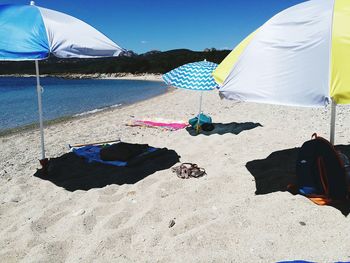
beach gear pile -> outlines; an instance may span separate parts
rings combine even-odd
[[[201,131],[201,130],[206,131],[211,131],[215,128],[212,122],[212,118],[208,115],[201,113],[199,115],[193,118],[192,118],[188,121],[190,126],[197,131],[197,133]]]
[[[333,145],[325,139],[314,134],[312,139],[303,144],[299,152],[296,166],[297,186],[299,193],[307,197],[318,205],[325,205],[349,199],[349,194],[350,166],[348,157],[335,149]]]
[[[152,147],[147,144],[136,144],[121,142],[113,144],[97,145],[89,145],[81,147],[76,148],[72,148],[72,152],[81,157],[85,159],[88,163],[94,162],[121,167],[126,166],[133,166],[145,161],[153,158],[161,154],[168,149],[164,148],[158,148]]]

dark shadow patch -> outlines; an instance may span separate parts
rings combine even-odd
[[[274,152],[269,155],[266,159],[256,160],[251,161],[246,164],[246,167],[253,176],[255,180],[256,188],[256,194],[259,195],[267,194],[280,191],[288,191],[288,185],[296,183],[296,163],[298,152],[300,148],[296,148],[292,149],[288,149]],[[340,211],[346,216],[350,213],[350,203],[343,203],[341,204],[331,205]],[[350,145],[339,145],[335,148],[350,157]],[[289,191],[293,194],[297,194],[298,193]]]
[[[119,167],[97,163],[87,163],[85,160],[73,153],[68,153],[56,158],[49,159],[47,174],[41,169],[36,172],[34,176],[51,182],[58,186],[62,187],[69,191],[84,190],[88,190],[94,188],[101,188],[111,184],[123,185],[124,184],[134,184],[157,171],[168,169],[178,162],[180,157],[175,151],[164,148],[159,151],[158,154],[154,155],[146,160],[140,160],[129,167]]]
[[[214,129],[211,131],[206,131],[202,130],[199,134],[191,127],[187,127],[186,129],[191,136],[196,136],[200,134],[208,136],[213,134],[217,134],[222,135],[228,133],[229,133],[237,135],[243,131],[253,129],[257,127],[264,127],[259,123],[248,122],[242,123],[233,122],[229,123],[211,123],[214,125]]]
[[[255,179],[256,187],[256,195],[272,193],[279,191],[286,191],[288,184],[296,184],[295,167],[296,163],[297,155],[299,148],[291,149],[278,151],[271,153],[266,159],[260,160],[249,161],[245,166]]]

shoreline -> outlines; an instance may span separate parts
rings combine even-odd
[[[169,93],[174,92],[175,88],[171,87],[167,87],[164,93],[148,98],[135,102],[128,103],[109,106],[104,108],[97,109],[76,114],[63,116],[50,120],[44,121],[44,129],[58,124],[64,124],[73,120],[85,119],[91,116],[96,116],[100,114],[103,114],[107,112],[111,112],[115,110],[119,110],[134,105],[163,96]],[[39,124],[37,121],[36,123],[32,123],[12,128],[9,128],[2,131],[0,129],[0,138],[5,138],[5,137],[22,133],[33,131],[39,128]],[[130,80],[136,80],[135,78]],[[147,81],[153,81],[152,79]]]
[[[142,73],[138,74],[126,73],[103,73],[85,74],[81,74],[70,73],[66,74],[40,74],[40,77],[53,77],[67,79],[99,79],[122,80],[133,80],[154,81],[162,81],[162,74],[158,73]],[[36,77],[36,75],[28,74],[10,74],[8,75],[0,75],[0,77],[16,77],[14,78],[20,77],[27,78],[32,77]]]

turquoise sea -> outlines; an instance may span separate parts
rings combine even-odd
[[[93,79],[65,79],[49,77],[41,78],[41,84],[44,88],[43,97],[43,109],[44,121],[49,121],[76,115],[82,115],[95,112],[112,107],[117,107],[137,102],[165,93],[168,90],[163,82],[131,80],[115,80]],[[0,77],[0,133],[10,129],[17,128],[28,125],[38,123],[38,112],[36,88],[36,81],[34,77],[21,78],[9,77]]]

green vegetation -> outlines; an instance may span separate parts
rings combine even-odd
[[[207,49],[202,52],[198,52],[185,49],[177,49],[164,52],[154,51],[139,55],[129,52],[123,56],[112,58],[88,59],[60,59],[52,57],[46,60],[40,61],[40,74],[67,74],[71,73],[82,74],[105,73],[130,73],[134,74],[143,73],[165,73],[177,67],[190,62],[194,62],[206,59],[212,62],[219,63],[229,54],[230,50],[223,50]],[[34,63],[30,61],[28,62],[0,62],[0,75],[15,74],[35,74],[35,70]]]

